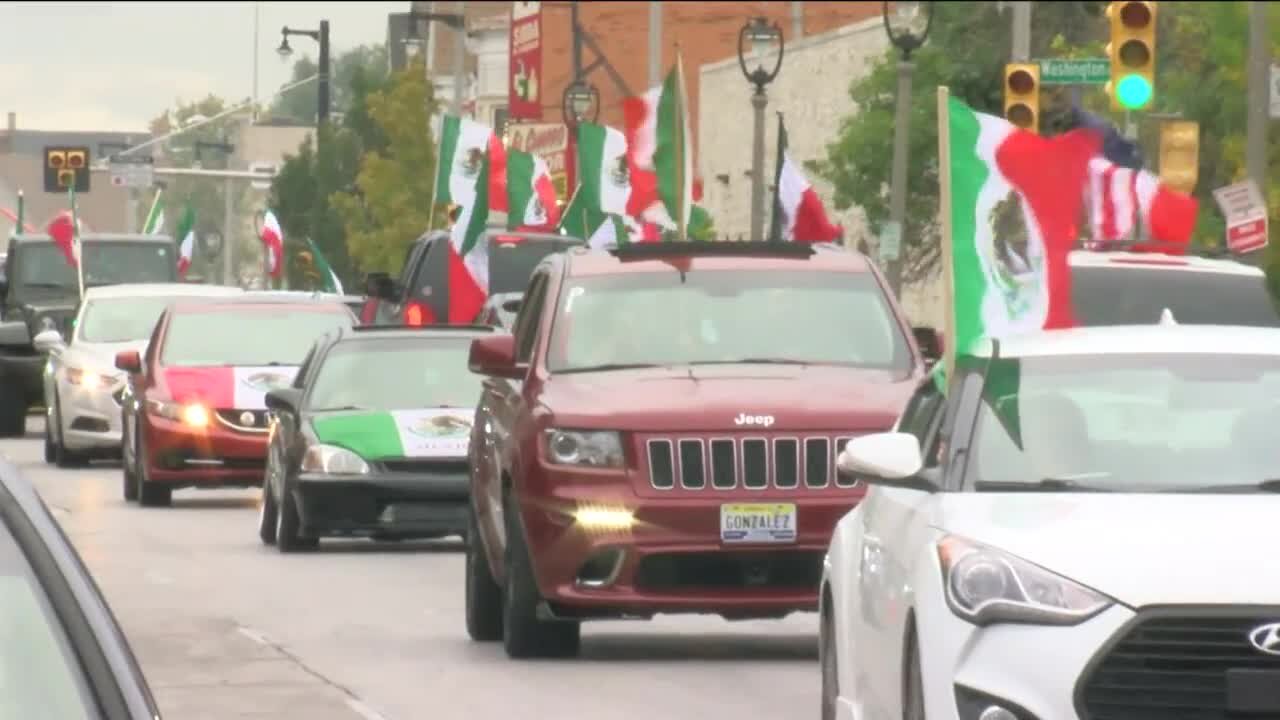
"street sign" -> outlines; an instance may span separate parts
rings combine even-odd
[[[878,254],[881,262],[894,262],[899,259],[901,252],[901,227],[899,223],[892,221],[888,221],[882,227],[879,242]]]
[[[1265,201],[1255,182],[1250,179],[1242,182],[1214,190],[1213,195],[1226,221],[1226,239],[1228,249],[1234,253],[1248,253],[1265,247],[1268,241],[1268,216]]]
[[[273,178],[276,172],[276,168],[273,163],[265,162],[256,162],[250,164],[249,168],[250,172],[263,175],[263,179],[257,179],[251,180],[251,188],[258,190],[269,190]]]
[[[153,185],[154,177],[153,158],[149,156],[137,156],[127,155],[118,157],[113,155],[110,159],[108,168],[111,184],[116,187],[135,188],[148,188]]]
[[[1270,66],[1269,98],[1270,118],[1280,118],[1280,65],[1274,64]]]
[[[1037,61],[1040,66],[1040,79],[1043,84],[1068,85],[1101,85],[1110,81],[1110,61],[1106,58],[1085,58],[1083,59],[1042,59]]]
[[[509,88],[508,107],[511,118],[530,120],[542,120],[543,98],[540,94],[542,90],[542,26],[541,3],[534,1],[528,2],[518,1],[512,3],[509,43]]]

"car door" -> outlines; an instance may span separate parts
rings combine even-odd
[[[426,243],[420,238],[411,245],[407,251],[396,286],[399,290],[399,295],[395,301],[379,301],[375,315],[375,324],[389,324],[398,325],[403,323],[403,311],[406,298],[408,281],[412,276],[426,248]]]
[[[486,471],[478,476],[479,486],[473,489],[480,521],[486,525],[491,536],[498,540],[497,547],[505,547],[505,519],[503,515],[503,476],[516,472],[517,454],[515,428],[523,413],[527,398],[523,396],[524,381],[504,378],[488,377],[483,382],[483,389],[477,410]],[[545,271],[534,275],[529,286],[528,300],[517,317],[514,330],[517,363],[531,363],[536,345],[549,284],[549,274]]]
[[[424,304],[430,311],[430,316],[436,318],[438,322],[447,322],[449,315],[448,260],[449,248],[447,235],[436,235],[426,243],[426,247],[414,272],[406,285],[406,294],[405,305],[411,300]]]

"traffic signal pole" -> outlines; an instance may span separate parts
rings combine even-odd
[[[1270,41],[1267,24],[1268,2],[1248,2],[1249,8],[1248,94],[1246,127],[1247,165],[1248,175],[1265,195],[1268,189],[1267,180],[1269,110],[1270,60]]]

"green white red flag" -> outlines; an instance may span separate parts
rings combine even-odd
[[[152,205],[145,220],[143,228],[143,233],[147,235],[152,235],[163,234],[165,222],[165,203],[162,188],[158,188],[154,197]]]
[[[471,205],[475,200],[477,189],[476,182],[479,176],[482,162],[488,161],[490,173],[487,190],[488,199],[495,204],[491,210],[506,211],[507,200],[505,187],[506,171],[506,149],[490,127],[466,118],[444,115],[442,124],[440,147],[435,184],[435,203],[440,204],[452,204],[464,207]]]
[[[684,92],[682,64],[679,58],[663,84],[650,89],[640,96],[625,99],[623,104],[631,186],[627,215],[666,230],[676,230],[675,203],[668,200],[682,197],[674,188],[687,186],[694,203],[702,199],[702,187],[692,171],[692,142],[688,128],[687,105]],[[645,235],[656,234],[659,228],[646,228]],[[692,202],[685,202],[685,213],[689,213]],[[665,149],[662,155],[658,151],[661,144]]]
[[[628,163],[628,145],[625,135],[620,131],[613,128],[591,123],[581,123],[578,128],[577,153],[580,181],[578,196],[585,206],[606,215],[626,215],[631,192],[630,174]]]
[[[196,241],[195,231],[196,215],[193,207],[189,203],[184,207],[184,212],[178,225],[177,236],[180,240],[179,253],[177,266],[180,276],[185,277],[188,271],[193,258]]]
[[[508,150],[506,160],[507,227],[511,230],[548,231],[556,227],[561,219],[555,188],[546,163],[540,157],[524,151]]]
[[[488,285],[488,248],[480,241],[487,227],[490,208],[490,159],[486,155],[481,158],[479,169],[474,181],[474,193],[469,203],[461,205],[461,213],[451,229],[448,275],[448,324],[468,324],[475,320],[487,299]]]
[[[268,273],[271,278],[279,278],[283,268],[283,231],[274,213],[269,208],[265,213],[263,226],[260,232],[260,238],[263,243]]]

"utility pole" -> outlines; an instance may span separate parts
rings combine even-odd
[[[1026,0],[1018,0],[1011,3],[1012,29],[1012,43],[1011,62],[1018,63],[1025,63],[1030,61],[1031,57],[1030,43],[1031,35],[1032,3]]]
[[[648,86],[651,88],[661,84],[661,65],[662,3],[657,0],[650,0],[649,5]],[[576,36],[576,21],[575,24],[575,38]],[[576,14],[576,3],[574,11]]]
[[[452,111],[455,116],[461,117],[462,113],[465,67],[465,48],[466,38],[465,15],[465,1],[459,0],[456,4],[458,15],[464,19],[456,28],[453,66],[455,79],[452,106]]]
[[[322,125],[328,122],[331,107],[330,98],[331,75],[330,58],[330,36],[328,20],[321,20],[319,24],[319,34],[318,109],[317,124]]]
[[[1267,20],[1268,2],[1250,1],[1249,7],[1248,104],[1246,135],[1247,150],[1246,154],[1248,175],[1256,184],[1265,197],[1267,190],[1268,133],[1270,94],[1270,53]]]

